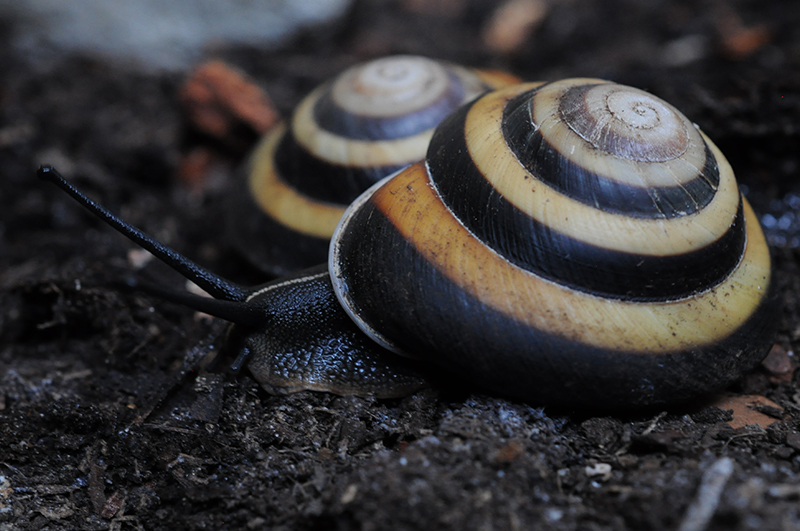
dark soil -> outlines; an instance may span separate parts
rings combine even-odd
[[[73,56],[50,68],[35,69],[2,42],[0,52],[0,529],[676,529],[800,529],[800,377],[778,378],[761,366],[730,391],[763,396],[781,406],[761,410],[779,421],[769,426],[731,427],[732,413],[706,403],[671,410],[620,414],[553,410],[491,396],[471,387],[435,387],[402,399],[374,400],[305,392],[286,397],[269,396],[250,377],[191,372],[158,401],[187,352],[220,328],[186,309],[113,287],[135,271],[129,257],[136,247],[87,215],[62,194],[32,177],[39,163],[53,163],[113,211],[210,268],[244,284],[263,280],[226,245],[222,227],[225,184],[256,135],[245,135],[239,143],[219,143],[193,130],[183,118],[177,97],[183,75],[141,73],[132,68]],[[668,100],[699,124],[729,157],[755,206],[766,218],[785,306],[775,343],[788,352],[800,346],[800,256],[796,250],[795,210],[800,204],[800,4],[789,0],[676,2],[553,0],[541,26],[517,52],[500,57],[483,46],[479,31],[497,3],[471,0],[458,15],[419,15],[393,3],[362,0],[344,20],[301,36],[280,50],[224,49],[218,54],[262,83],[285,116],[311,87],[354,62],[386,53],[419,53],[479,66],[506,68],[528,80],[594,75],[645,88]],[[213,151],[216,162],[206,187],[191,187],[175,179],[182,157],[197,145]],[[140,273],[179,287],[182,281],[155,264]],[[695,507],[706,508],[712,519],[693,520],[686,515]],[[763,41],[748,39],[747,29],[762,31]]]

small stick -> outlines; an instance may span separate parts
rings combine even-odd
[[[704,473],[694,501],[690,504],[678,531],[702,531],[706,529],[718,507],[723,490],[734,470],[734,461],[728,457],[723,457],[714,462]]]

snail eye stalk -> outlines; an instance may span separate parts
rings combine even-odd
[[[152,254],[186,278],[192,281],[215,298],[227,301],[242,301],[246,299],[250,291],[216,275],[113,214],[104,207],[89,198],[70,183],[54,168],[48,165],[42,165],[37,172],[37,176],[42,180],[53,183],[104,222]]]

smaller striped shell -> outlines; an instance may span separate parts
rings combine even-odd
[[[363,331],[388,348],[437,363],[497,391],[539,403],[623,407],[680,402],[729,384],[764,358],[775,326],[777,309],[768,250],[757,219],[739,191],[730,165],[712,142],[670,104],[637,89],[590,78],[522,85],[489,93],[451,116],[436,130],[425,163],[415,164],[362,195],[345,214],[333,239],[329,267],[339,300]]]
[[[423,158],[434,128],[452,111],[485,91],[509,83],[510,77],[475,71],[417,56],[393,56],[372,61],[352,67],[330,82],[319,87],[303,100],[295,111],[288,125],[280,125],[264,137],[249,159],[246,178],[240,179],[231,207],[230,235],[236,246],[257,265],[271,273],[280,274],[323,262],[327,254],[328,241],[346,206],[362,192],[383,177]]]

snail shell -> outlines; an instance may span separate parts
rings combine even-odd
[[[680,402],[727,385],[758,363],[769,348],[778,309],[768,249],[757,219],[738,189],[731,167],[715,145],[671,105],[641,90],[593,79],[576,79],[544,84],[519,85],[490,93],[454,113],[436,130],[424,163],[415,164],[362,195],[342,218],[330,250],[329,268],[339,301],[362,330],[388,349],[434,362],[499,392],[539,403],[627,407]]]
[[[403,167],[423,159],[434,128],[456,108],[487,90],[508,84],[516,79],[504,74],[473,70],[417,56],[395,56],[375,60],[352,67],[333,80],[317,88],[299,104],[288,125],[280,125],[263,138],[250,157],[246,170],[246,178],[240,179],[232,195],[229,224],[232,243],[257,266],[271,274],[280,275],[325,261],[330,237],[347,205],[378,180]]]

